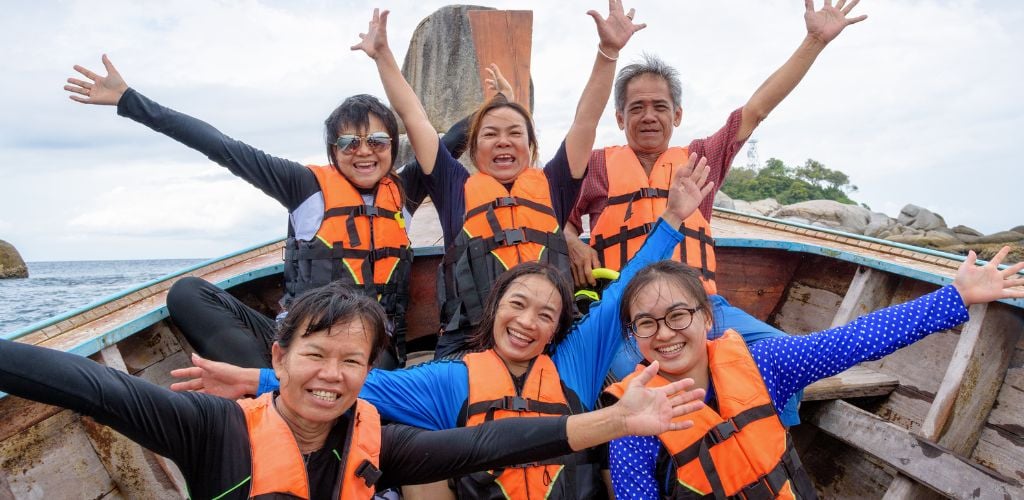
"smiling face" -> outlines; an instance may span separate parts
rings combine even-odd
[[[493,326],[494,350],[505,362],[511,372],[517,375],[524,373],[530,361],[542,354],[556,332],[563,305],[557,287],[549,280],[540,274],[527,274],[519,277],[511,282],[498,304]]]
[[[529,166],[532,159],[527,119],[521,114],[511,107],[499,107],[487,111],[481,119],[478,133],[476,137],[473,158],[474,163],[480,171],[490,175],[502,183],[513,182],[523,170]]]
[[[637,153],[653,154],[658,155],[668,149],[674,127],[680,125],[683,109],[674,107],[668,84],[664,78],[655,74],[643,74],[630,80],[626,88],[626,96],[623,111],[616,111],[616,118],[619,128],[625,131],[628,145]]]
[[[364,128],[347,125],[340,128],[338,135],[353,135],[360,136],[360,144],[356,150],[350,154],[340,150],[336,145],[332,145],[331,150],[337,165],[343,175],[354,185],[360,188],[367,189],[374,188],[381,179],[391,170],[392,162],[392,151],[390,147],[384,148],[380,151],[375,151],[367,144],[366,136],[375,133],[389,134],[383,122],[376,114],[367,113],[368,125]]]
[[[692,322],[689,327],[678,331],[667,327],[663,321],[658,321],[658,331],[650,338],[636,338],[638,348],[645,359],[650,362],[659,361],[661,375],[671,380],[689,377],[698,381],[707,379],[708,361],[706,348],[707,336],[711,323],[705,309],[700,309],[694,314]],[[651,282],[637,293],[630,304],[630,321],[635,321],[644,317],[662,318],[677,308],[696,308],[700,306],[695,299],[677,284],[661,278]]]
[[[305,427],[331,424],[353,405],[369,372],[372,346],[372,334],[361,318],[357,316],[352,319],[337,324],[328,331],[318,331],[304,336],[296,335],[286,350],[276,343],[272,347],[273,368],[280,381],[279,409],[287,420]]]

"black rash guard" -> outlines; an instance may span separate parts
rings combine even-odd
[[[178,393],[72,354],[0,339],[0,390],[28,399],[73,410],[111,427],[143,446],[174,461],[183,472],[192,498],[203,499],[229,493],[221,498],[247,498],[249,487],[237,487],[251,475],[251,462],[249,437],[243,412],[236,402],[200,393]],[[505,419],[474,427],[435,431],[394,424],[383,426],[380,459],[381,478],[376,485],[378,490],[403,484],[419,484],[511,464],[526,463],[571,453],[566,430],[566,417]],[[323,448],[308,457],[307,466],[311,498],[330,498],[341,463],[333,450],[344,451],[349,410],[335,426]]]

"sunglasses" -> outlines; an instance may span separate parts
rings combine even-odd
[[[340,135],[334,143],[343,154],[349,155],[353,154],[360,148],[364,139],[369,149],[375,152],[382,152],[390,147],[393,139],[385,132],[376,132],[363,136],[350,134]]]

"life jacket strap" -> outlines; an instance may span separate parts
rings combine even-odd
[[[355,205],[357,206],[335,207],[325,211],[324,220],[335,217],[350,216],[382,217],[394,219],[399,212],[382,208],[372,205]]]
[[[734,434],[753,422],[765,418],[773,417],[777,414],[771,404],[767,404],[748,409],[733,417],[713,427],[701,438],[686,448],[672,456],[677,465],[685,464],[699,457],[701,448],[714,446],[728,439]]]
[[[490,202],[475,207],[466,211],[465,220],[477,215],[497,208],[505,208],[509,207],[522,206],[551,216],[555,215],[553,209],[545,205],[528,199],[512,196],[498,198]]]
[[[523,412],[534,412],[549,415],[569,415],[573,414],[571,408],[567,405],[563,403],[556,403],[544,402],[519,396],[505,396],[501,398],[487,401],[479,401],[468,406],[466,418],[483,413],[487,414],[486,420],[492,420],[494,411],[501,410]]]
[[[645,187],[633,192],[615,196],[608,198],[607,204],[612,205],[632,202],[637,199],[654,198],[667,198],[669,194],[668,190],[661,189],[650,187]]]
[[[374,486],[383,474],[381,470],[368,460],[364,460],[355,470],[355,476],[363,479],[367,487]]]

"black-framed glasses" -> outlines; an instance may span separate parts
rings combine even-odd
[[[385,132],[375,132],[364,136],[349,134],[340,135],[334,143],[342,153],[349,155],[354,154],[359,148],[364,140],[369,148],[375,152],[382,152],[390,147],[393,139]]]
[[[664,322],[667,327],[673,330],[679,331],[688,328],[693,322],[694,314],[701,308],[688,308],[678,307],[667,312],[665,316],[658,318],[646,316],[637,319],[627,324],[626,326],[628,330],[634,337],[641,338],[649,338],[653,336],[658,332],[659,322]]]

